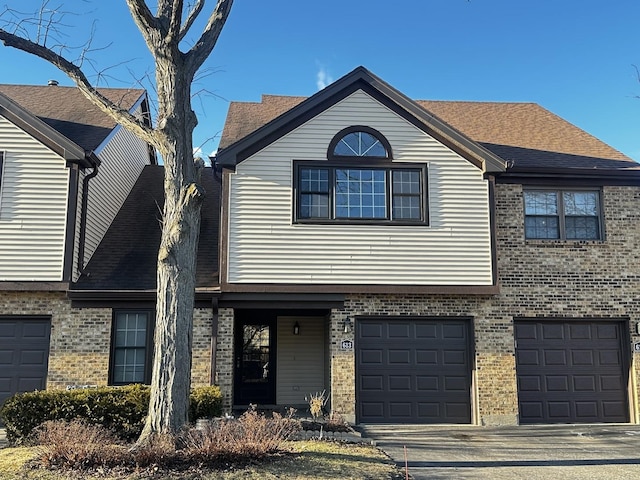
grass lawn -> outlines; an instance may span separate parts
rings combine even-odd
[[[34,450],[30,448],[7,448],[0,450],[0,479],[5,480],[65,480],[74,479],[97,480],[130,480],[139,479],[170,480],[267,480],[271,479],[288,480],[311,480],[336,479],[379,480],[405,478],[384,454],[373,446],[348,444],[320,441],[300,441],[288,443],[292,453],[278,456],[268,460],[239,468],[205,473],[198,471],[173,474],[107,476],[103,475],[82,475],[75,471],[67,474],[39,469],[25,469],[24,464],[34,457]]]

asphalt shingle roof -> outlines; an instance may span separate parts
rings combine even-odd
[[[12,85],[0,84],[0,92],[8,97],[23,108],[87,151],[95,150],[99,146],[115,127],[116,123],[95,106],[75,87],[22,85]],[[126,110],[130,110],[140,99],[145,94],[143,89],[120,89],[106,88],[98,90],[107,98]]]
[[[509,163],[511,168],[516,167],[523,169],[536,168],[567,168],[640,169],[640,164],[591,135],[535,103],[517,103],[417,100],[416,103],[430,113]],[[234,102],[230,104],[219,147],[224,149],[306,100],[307,97],[263,95],[261,102]]]
[[[156,264],[161,234],[160,218],[164,199],[164,166],[148,165],[144,169],[126,200],[85,269],[86,275],[82,276],[74,286],[73,290],[156,290]],[[196,287],[211,287],[217,285],[220,188],[220,182],[210,167],[203,170],[201,185],[205,188],[206,193],[202,207],[201,226],[197,260]]]

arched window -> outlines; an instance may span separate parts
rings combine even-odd
[[[327,155],[329,159],[361,157],[365,157],[369,159],[392,159],[390,143],[379,132],[372,128],[364,126],[352,126],[342,130],[336,134],[330,143]]]
[[[327,150],[327,161],[294,161],[295,205],[294,219],[299,223],[382,223],[409,224],[427,224],[427,167],[425,163],[411,162],[394,162],[390,144],[382,134],[373,128],[362,126],[351,126],[340,131],[332,138]]]

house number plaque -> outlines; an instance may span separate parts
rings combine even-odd
[[[352,350],[353,348],[353,341],[349,340],[344,340],[343,342],[342,340],[341,346],[342,350]]]
[[[634,344],[634,350],[636,351],[640,351],[640,342]],[[344,342],[343,343],[344,345]]]

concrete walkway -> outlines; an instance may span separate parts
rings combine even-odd
[[[404,470],[404,449],[406,445],[408,470],[412,478],[417,480],[432,479],[551,479],[555,480],[574,479],[640,479],[640,425],[583,425],[497,427],[449,426],[361,425],[363,436],[369,437]]]
[[[6,439],[6,431],[4,428],[0,428],[0,448],[3,448],[9,445]]]

